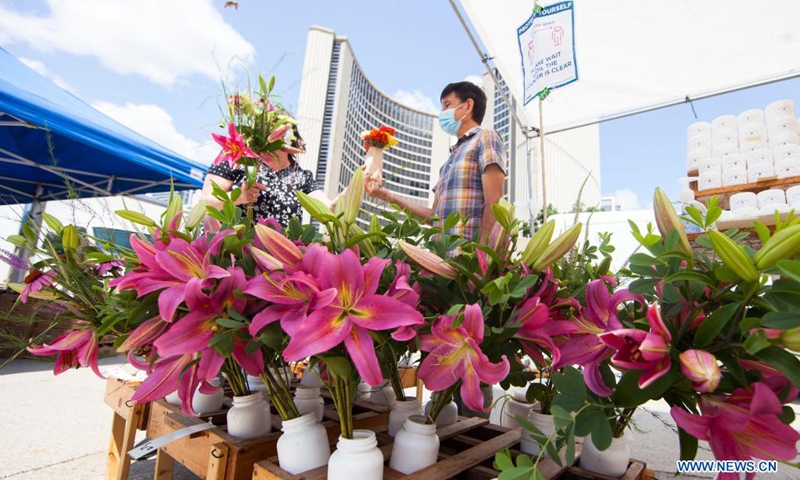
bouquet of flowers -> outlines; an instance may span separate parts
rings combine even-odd
[[[258,76],[258,89],[252,91],[235,93],[228,96],[227,115],[221,125],[229,130],[227,136],[212,133],[212,138],[222,147],[222,151],[214,161],[215,165],[226,160],[232,167],[237,164],[244,166],[248,186],[255,183],[259,162],[271,162],[271,155],[278,150],[284,150],[293,153],[300,153],[298,149],[291,144],[295,141],[295,121],[274,99],[273,91],[276,79],[272,76],[268,84],[262,76]]]
[[[367,153],[367,157],[365,163],[365,171],[368,184],[368,188],[372,188],[374,182],[380,183],[382,180],[382,150],[387,150],[392,147],[397,145],[398,141],[393,137],[396,133],[394,128],[387,126],[381,126],[380,128],[369,131],[362,132],[361,136],[364,141],[364,146]]]

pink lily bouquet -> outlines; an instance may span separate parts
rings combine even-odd
[[[111,246],[88,235],[73,225],[64,225],[52,215],[43,212],[43,218],[49,232],[28,221],[23,227],[24,236],[16,235],[8,236],[8,241],[33,253],[37,259],[33,264],[13,254],[9,256],[13,267],[30,270],[23,283],[9,286],[20,293],[20,302],[25,303],[31,298],[45,299],[53,302],[49,309],[56,312],[53,323],[39,338],[32,339],[27,349],[29,353],[39,356],[56,356],[54,372],[57,376],[71,368],[89,367],[102,379],[97,363],[100,339],[106,336],[113,337],[125,331],[108,321],[109,311],[105,308],[106,284],[120,275],[124,264],[118,257],[111,253]],[[48,337],[49,330],[59,324],[68,322],[78,324],[80,328],[61,335],[49,342],[41,342]],[[38,238],[43,233],[42,247],[38,246]]]
[[[680,430],[681,459],[695,459],[699,439],[708,442],[716,460],[775,460],[789,464],[796,458],[800,434],[790,425],[795,416],[788,406],[800,393],[800,360],[790,351],[800,351],[798,342],[800,297],[800,219],[790,219],[778,225],[772,234],[764,225],[756,225],[762,246],[756,251],[741,243],[748,234],[716,231],[712,226],[722,212],[713,199],[705,216],[688,207],[689,221],[706,231],[696,242],[704,249],[692,249],[682,223],[666,196],[657,189],[654,204],[659,235],[651,230],[642,233],[633,223],[633,234],[648,251],[631,256],[630,269],[619,273],[632,279],[626,288],[616,288],[613,282],[598,280],[588,284],[585,303],[576,319],[578,328],[561,348],[560,365],[582,365],[583,375],[569,366],[555,379],[559,394],[553,407],[557,427],[569,442],[587,433],[598,450],[605,450],[613,439],[622,436],[636,408],[650,400],[664,398],[672,407],[671,413]],[[720,478],[738,478],[735,474],[720,474]]]
[[[553,277],[551,266],[570,251],[577,241],[581,226],[577,225],[552,241],[555,225],[551,222],[537,232],[521,252],[515,253],[520,221],[514,219],[514,207],[502,201],[494,207],[496,223],[485,245],[443,234],[440,228],[419,230],[419,236],[433,251],[414,245],[410,237],[399,242],[399,247],[414,266],[414,278],[420,289],[420,306],[429,322],[405,333],[404,338],[418,337],[423,356],[419,374],[427,388],[438,393],[429,421],[434,421],[441,410],[458,393],[464,405],[474,411],[487,411],[481,385],[526,386],[535,374],[525,372],[519,358],[527,354],[543,369],[560,356],[558,344],[563,336],[574,330],[574,326],[566,320],[572,316],[576,306],[574,299],[558,296],[559,280]],[[442,257],[454,247],[459,247],[463,253],[458,257],[446,260]],[[452,227],[460,219],[455,214],[444,222],[444,230]]]
[[[228,162],[232,168],[238,165],[244,166],[248,186],[255,184],[260,162],[270,162],[275,151],[283,150],[293,154],[301,151],[292,145],[296,139],[294,126],[296,122],[280,104],[275,102],[273,91],[276,77],[270,77],[269,83],[259,74],[257,90],[235,93],[228,96],[227,109],[228,114],[221,126],[227,129],[227,136],[211,133],[212,137],[223,149],[213,163]]]

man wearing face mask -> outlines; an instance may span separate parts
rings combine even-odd
[[[501,199],[506,171],[506,149],[498,132],[480,127],[486,110],[486,96],[480,87],[470,82],[458,82],[447,85],[440,95],[442,110],[439,115],[440,127],[448,134],[458,138],[451,150],[450,156],[441,168],[439,180],[434,190],[435,194],[432,208],[415,205],[395,196],[392,192],[367,180],[368,190],[371,196],[399,205],[402,209],[409,209],[413,215],[425,219],[436,216],[442,222],[453,212],[457,211],[466,222],[446,231],[450,234],[459,234],[469,239],[484,242],[495,222],[491,207]]]

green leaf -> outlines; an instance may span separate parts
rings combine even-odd
[[[262,75],[259,75],[258,78],[259,85],[261,93],[266,94],[270,93],[269,92],[267,85]]]
[[[679,367],[673,362],[671,370],[666,374],[647,387],[643,388],[639,388],[638,381],[642,373],[640,370],[632,370],[625,373],[619,382],[614,393],[611,398],[615,406],[619,407],[630,408],[639,406],[650,400],[659,398],[671,387],[679,373]]]
[[[452,306],[451,306],[449,310],[446,312],[446,316],[452,316],[459,312],[465,306],[462,304],[456,304]]]
[[[500,471],[508,470],[514,468],[514,464],[510,456],[510,453],[506,450],[502,450],[497,452],[495,456],[495,468]]]
[[[209,347],[215,348],[222,356],[228,357],[232,354],[234,346],[234,331],[227,331],[223,333],[215,335],[209,343]]]
[[[528,275],[519,282],[513,290],[510,295],[513,298],[520,298],[524,296],[527,292],[538,280],[538,275]]]
[[[556,404],[552,405],[550,410],[553,418],[554,425],[556,429],[560,430],[564,428],[568,425],[574,423],[575,421],[571,414],[565,409]]]
[[[510,229],[510,225],[511,221],[510,216],[508,210],[499,204],[492,204],[491,206],[493,214],[498,223],[507,231],[511,230]]]
[[[498,480],[528,480],[528,479],[532,473],[531,471],[531,467],[515,467],[504,471],[499,475]],[[519,462],[519,456],[518,459]]]
[[[766,243],[769,239],[771,235],[769,228],[760,222],[754,221],[753,227],[757,233],[759,237],[760,241],[762,245]]]
[[[270,94],[274,88],[275,83],[276,79],[274,75],[272,75],[270,79],[270,81],[267,92]]]
[[[689,434],[679,427],[680,458],[680,460],[693,460],[696,456],[698,448],[698,439]],[[676,409],[681,407],[672,407]]]
[[[765,349],[769,348],[771,345],[770,341],[768,340],[762,332],[755,332],[746,339],[744,343],[744,347],[751,355],[755,355]]]
[[[27,243],[27,240],[23,237],[19,235],[11,235],[6,238],[6,240],[10,243],[11,243],[16,246],[20,247],[24,247]]]
[[[566,439],[566,443],[565,460],[567,465],[572,465],[575,461],[575,425],[568,425],[565,431]]]
[[[590,439],[599,451],[604,451],[610,447],[613,437],[613,433],[608,419],[603,416],[603,420],[594,422]]]
[[[64,227],[62,223],[55,217],[43,211],[42,216],[44,221],[50,229],[57,233],[61,233]]]
[[[23,225],[22,230],[23,236],[27,239],[30,244],[35,245],[37,237],[36,233],[33,229],[30,221],[26,221]]]
[[[588,436],[594,428],[595,423],[600,422],[607,422],[607,420],[603,410],[594,407],[590,407],[580,412],[575,419],[575,434],[579,436]]]
[[[260,334],[258,335],[259,341],[269,348],[273,350],[277,350],[281,347],[283,340],[283,335],[280,329],[269,328],[262,330]]]
[[[714,224],[720,217],[722,213],[722,209],[716,206],[713,206],[708,208],[705,218],[705,227],[707,228]]]
[[[791,425],[794,421],[796,416],[794,411],[792,407],[785,405],[782,410],[782,413],[778,415],[779,420],[783,423],[787,425]]]
[[[367,233],[355,235],[348,240],[346,244],[346,248],[351,248],[355,245],[360,243],[365,240],[368,240],[375,237],[380,238],[384,238],[388,235],[380,231],[375,233]]]
[[[703,348],[711,344],[714,339],[726,326],[730,322],[734,315],[740,308],[742,304],[738,303],[729,304],[717,309],[701,323],[694,337],[694,343],[697,348]]]
[[[122,218],[136,224],[139,224],[148,227],[156,227],[157,225],[153,220],[141,213],[133,211],[127,210],[119,210],[115,212],[115,213]]]
[[[782,273],[800,282],[800,262],[796,261],[788,260],[782,260],[777,263],[777,266]]]
[[[455,211],[449,215],[446,219],[443,226],[445,230],[449,230],[456,226],[460,220],[460,216],[457,211]]]
[[[339,356],[329,356],[325,355],[323,359],[330,373],[335,377],[348,379],[352,374],[352,367],[349,361],[343,357]]]
[[[793,312],[771,312],[763,316],[761,323],[762,326],[775,329],[786,330],[800,326],[800,314]]]
[[[628,286],[629,291],[635,294],[644,295],[651,294],[654,292],[654,288],[661,282],[661,279],[646,278],[642,278],[634,281]]]
[[[664,283],[673,283],[681,281],[686,281],[700,283],[709,286],[715,286],[714,282],[706,275],[702,274],[698,272],[688,271],[684,271],[671,275],[665,279],[664,278]]]
[[[691,219],[695,221],[694,223],[702,228],[704,225],[704,220],[703,222],[702,214],[697,208],[690,205],[685,206],[685,210]]]
[[[648,267],[659,263],[657,259],[650,255],[643,253],[636,253],[630,256],[629,261],[631,265],[635,265]]]
[[[714,270],[715,277],[720,281],[727,283],[734,283],[740,281],[738,276],[729,266],[721,265]]]
[[[531,437],[538,443],[542,445],[547,441],[548,435],[543,432],[526,418],[518,414],[515,418],[521,427],[529,432]]]
[[[587,395],[587,388],[582,375],[573,367],[566,367],[560,372],[553,375],[553,382],[559,392],[574,398],[579,399],[583,402]]]
[[[242,328],[247,326],[245,323],[231,319],[227,318],[216,318],[216,323],[224,327],[229,328],[235,329]]]
[[[794,384],[794,386],[800,388],[800,360],[794,355],[781,348],[775,346],[771,346],[761,350],[754,356],[758,359],[763,361],[775,368]]]

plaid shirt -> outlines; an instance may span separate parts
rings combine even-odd
[[[446,231],[449,234],[459,234],[466,238],[477,241],[485,205],[482,180],[482,174],[488,165],[495,164],[506,174],[506,149],[501,137],[496,131],[475,127],[462,136],[451,149],[451,154],[440,170],[440,178],[433,192],[438,192],[438,201],[434,213],[443,222],[453,212],[457,211],[466,222]]]

